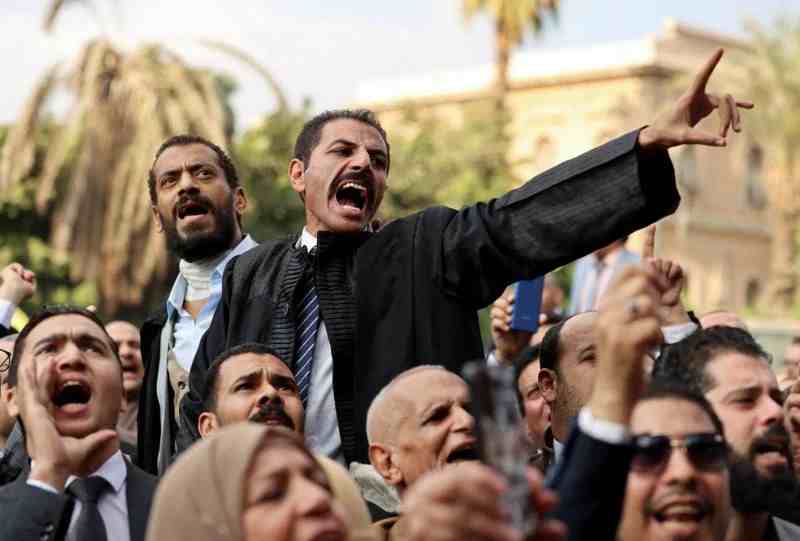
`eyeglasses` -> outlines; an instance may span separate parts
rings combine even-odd
[[[9,370],[10,366],[11,352],[7,351],[3,349],[0,349],[0,372],[5,372]]]
[[[649,435],[633,436],[634,455],[631,464],[633,470],[644,473],[653,473],[661,471],[669,461],[673,449],[681,449],[685,451],[689,460],[697,469],[705,471],[717,471],[726,467],[728,460],[728,447],[723,437],[716,433],[697,433],[678,438],[662,435],[649,436]]]

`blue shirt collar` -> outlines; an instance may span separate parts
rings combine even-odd
[[[174,283],[166,303],[166,309],[168,318],[172,318],[175,311],[179,311],[183,307],[187,286],[187,282],[179,272]],[[227,263],[233,258],[243,253],[258,245],[248,234],[217,264],[212,274],[212,283],[219,283]]]

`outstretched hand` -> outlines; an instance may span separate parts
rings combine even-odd
[[[741,130],[740,108],[752,109],[754,105],[748,101],[737,100],[730,94],[710,94],[706,92],[706,86],[713,72],[723,55],[723,49],[718,49],[699,71],[690,87],[669,110],[659,115],[651,125],[643,129],[639,135],[639,144],[643,149],[654,148],[668,148],[685,144],[697,144],[711,146],[725,146],[728,132],[731,127],[736,133]],[[716,108],[719,112],[719,128],[715,134],[695,127],[699,122],[712,113]]]

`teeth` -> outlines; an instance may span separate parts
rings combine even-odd
[[[60,388],[62,390],[68,387],[73,386],[82,386],[82,383],[78,381],[71,380],[63,383]]]
[[[340,187],[342,188],[351,188],[356,189],[363,192],[366,192],[366,188],[363,186],[359,184],[357,184],[353,182],[347,182]]]

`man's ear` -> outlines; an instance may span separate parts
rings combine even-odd
[[[369,457],[372,465],[375,469],[388,484],[394,486],[401,486],[404,482],[404,475],[395,462],[391,447],[380,443],[371,443],[369,447]]]
[[[198,419],[198,432],[202,438],[206,438],[221,426],[215,413],[209,412],[203,412]]]
[[[539,385],[543,398],[547,403],[551,403],[555,402],[557,395],[557,385],[558,381],[557,376],[553,370],[544,368],[539,371],[538,378]]]
[[[9,416],[17,418],[19,417],[19,409],[16,397],[16,387],[12,387],[5,383],[0,386],[0,394],[2,394],[2,400],[5,402],[7,410]]]
[[[304,175],[305,169],[304,163],[300,160],[295,158],[290,161],[288,173],[292,189],[303,196],[306,188]]]
[[[154,224],[158,233],[162,233],[164,230],[164,226],[160,215],[156,206],[151,204],[151,208]]]
[[[235,189],[234,196],[234,207],[236,211],[239,215],[242,215],[246,209],[248,205],[247,198],[243,188],[240,186]]]

